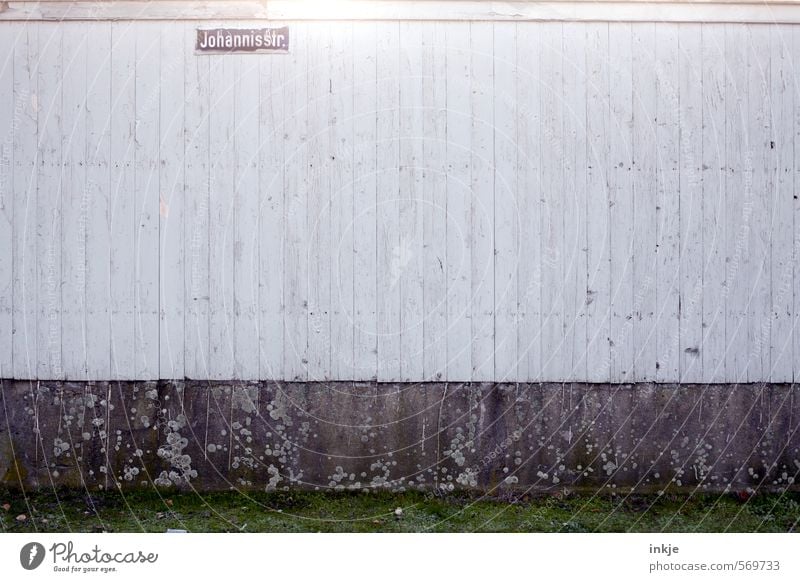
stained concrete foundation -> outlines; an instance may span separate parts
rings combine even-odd
[[[407,490],[450,491],[469,488],[496,494],[568,489],[601,492],[796,490],[800,466],[800,390],[793,384],[706,385],[496,384],[271,383],[147,382],[84,383],[0,381],[0,479],[6,487],[47,488],[62,486],[90,489],[168,487],[209,491],[230,489]]]

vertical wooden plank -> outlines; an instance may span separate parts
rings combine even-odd
[[[377,109],[377,180],[378,296],[378,381],[398,381],[401,376],[401,277],[403,268],[407,264],[409,251],[403,248],[399,228],[399,131],[400,89],[399,26],[397,22],[379,24],[377,32],[377,60],[378,80]]]
[[[308,253],[309,269],[308,340],[309,380],[330,379],[331,359],[331,326],[330,213],[330,157],[327,152],[329,113],[329,94],[331,86],[330,71],[330,23],[320,22],[310,25],[309,38],[308,133],[309,137],[308,154],[309,187],[308,196],[308,226],[309,240]]]
[[[378,75],[376,58],[377,38],[377,25],[371,22],[359,24],[355,29],[353,52],[354,65],[353,80],[354,85],[353,102],[354,125],[353,164],[355,193],[354,198],[353,240],[354,252],[354,380],[373,380],[377,378],[377,353],[378,347],[377,324],[377,210],[377,95]]]
[[[284,292],[285,306],[284,354],[285,378],[291,380],[306,380],[308,376],[308,284],[308,237],[307,224],[308,202],[307,141],[308,137],[307,112],[309,96],[308,85],[309,62],[307,49],[308,35],[308,25],[304,23],[296,26],[294,31],[295,45],[287,63],[286,80],[284,96],[286,125],[285,144],[284,204],[286,216],[286,232],[284,264],[285,268]]]
[[[241,55],[234,58],[235,75],[234,96],[234,173],[235,185],[233,193],[234,274],[234,377],[254,381],[259,378],[259,215],[259,175],[258,171],[259,149],[261,142],[258,123],[260,95],[259,64],[260,57]]]
[[[331,312],[331,377],[340,380],[352,380],[354,376],[354,241],[353,234],[354,204],[353,163],[354,132],[353,23],[339,23],[331,36],[330,85],[329,93],[330,113],[327,150],[331,159],[330,192]]]
[[[23,40],[18,37],[18,31],[23,30],[20,25],[2,21],[0,25],[0,72],[0,378],[14,378],[13,355],[13,318],[14,310],[13,287],[15,249],[14,244],[14,222],[13,150],[17,111],[14,100],[14,79],[15,45]]]
[[[184,78],[186,67],[182,25],[176,21],[161,25],[160,53],[159,132],[160,139],[159,190],[159,275],[160,282],[159,299],[159,361],[160,379],[181,379],[185,377],[184,274],[184,220],[185,216],[184,189],[184,108],[186,104]]]
[[[632,149],[633,142],[632,127],[633,110],[632,61],[632,38],[630,25],[625,23],[613,23],[609,25],[610,105],[609,191],[610,249],[611,312],[610,331],[611,356],[609,378],[613,382],[627,382],[632,378],[634,354],[633,322],[634,300],[633,294],[634,208],[632,170],[633,166]]]
[[[770,339],[770,374],[768,379],[772,382],[791,382],[793,378],[792,361],[795,330],[793,325],[794,303],[793,233],[794,219],[793,207],[794,189],[793,175],[794,165],[793,120],[795,69],[796,65],[792,60],[792,26],[776,25],[770,34],[770,112],[771,133],[769,151],[771,156],[770,171],[772,210],[768,227],[770,231],[771,320]]]
[[[564,281],[564,312],[565,340],[563,349],[565,378],[574,381],[585,381],[587,377],[586,358],[587,327],[586,320],[587,256],[586,242],[587,226],[586,188],[587,184],[586,125],[586,97],[587,93],[586,68],[585,23],[564,23],[563,28],[563,95],[564,105],[563,118],[564,140],[564,251],[562,260]]]
[[[634,366],[633,381],[650,382],[656,379],[657,346],[656,317],[657,306],[656,251],[657,216],[656,171],[657,156],[656,143],[657,103],[655,61],[656,44],[654,23],[632,23],[632,52],[633,82],[636,89],[633,102],[633,136],[634,248],[633,261],[634,311],[633,330]]]
[[[439,381],[447,377],[447,236],[448,222],[447,209],[446,130],[447,112],[446,92],[447,60],[445,24],[438,22],[425,25],[423,29],[423,53],[421,67],[423,78],[423,163],[424,169],[422,186],[424,198],[422,205],[423,223],[424,322],[423,381]]]
[[[36,216],[38,149],[36,145],[38,133],[38,96],[36,83],[38,62],[38,25],[31,23],[22,30],[15,42],[13,69],[14,112],[18,112],[18,123],[15,128],[13,146],[14,221],[13,236],[14,254],[12,267],[14,274],[13,286],[14,306],[13,323],[14,327],[13,350],[14,377],[23,379],[36,377],[36,304],[37,300],[36,279],[36,245],[35,226]]]
[[[703,280],[702,180],[701,175],[702,153],[702,83],[701,24],[681,24],[679,30],[679,51],[678,55],[680,118],[679,179],[680,236],[679,255],[680,285],[680,382],[700,382],[703,376],[700,352],[702,348]]]
[[[329,94],[331,89],[330,68],[330,50],[331,25],[326,22],[309,24],[308,129],[308,231],[309,235],[308,258],[309,263],[308,340],[309,380],[330,380],[331,362],[331,235],[330,178],[331,160],[328,152]]]
[[[793,200],[793,282],[792,286],[794,290],[800,289],[800,266],[798,262],[800,258],[800,196],[795,191],[800,184],[800,142],[800,80],[795,74],[791,83],[793,104],[792,131],[794,148],[792,178],[794,195]],[[793,341],[793,381],[800,379],[800,332],[797,332],[800,321],[800,293],[795,290],[793,300],[792,327],[795,331]],[[794,26],[792,30],[791,47],[791,61],[793,65],[793,71],[796,71],[796,63],[800,62],[800,27]]]
[[[605,23],[587,23],[587,40],[586,53],[588,78],[587,83],[587,216],[588,279],[587,294],[587,377],[590,382],[607,382],[610,362],[609,329],[611,303],[609,270],[610,262],[610,250],[609,197],[608,186],[609,142],[611,130],[609,104],[609,26]]]
[[[284,279],[285,275],[284,248],[287,233],[286,229],[284,179],[285,172],[284,157],[284,141],[289,129],[286,123],[284,93],[287,89],[287,57],[259,59],[260,76],[259,167],[259,265],[259,306],[260,310],[259,323],[260,367],[259,377],[263,380],[276,380],[284,378]]]
[[[401,381],[421,381],[423,376],[423,191],[423,86],[421,73],[422,63],[422,34],[419,23],[401,21],[399,43],[400,56],[399,165],[399,263],[398,268],[401,308],[400,367]]]
[[[184,363],[185,373],[188,378],[210,378],[209,327],[210,323],[209,257],[210,167],[211,162],[210,139],[210,92],[211,88],[210,59],[206,56],[187,56],[184,77],[184,95],[192,95],[184,103],[184,263],[185,300],[184,333]],[[194,23],[184,23],[184,49],[187,55],[192,55],[196,36],[196,27]]]
[[[658,355],[656,380],[662,382],[675,382],[679,380],[680,349],[679,318],[680,301],[679,244],[680,229],[679,192],[679,158],[680,142],[678,46],[678,25],[670,23],[656,23],[657,130],[658,155],[657,174],[657,314],[657,335]]]
[[[211,160],[210,164],[209,227],[209,376],[213,379],[230,379],[235,377],[234,356],[235,320],[234,311],[234,193],[236,185],[233,176],[235,164],[234,138],[235,134],[235,60],[227,56],[210,56],[211,78],[209,123]]]
[[[135,171],[135,151],[136,39],[137,27],[131,23],[112,23],[111,65],[112,69],[111,85],[112,103],[110,121],[111,186],[109,208],[110,254],[110,295],[111,371],[112,379],[122,380],[135,378],[134,303],[135,273],[134,269],[136,224],[134,191]]]
[[[518,186],[519,258],[517,272],[517,296],[519,319],[517,334],[517,352],[519,361],[517,371],[519,381],[535,381],[543,379],[541,358],[542,278],[543,255],[541,251],[541,145],[541,95],[545,89],[541,79],[540,66],[541,38],[533,33],[539,25],[535,23],[518,23],[517,28],[517,44],[516,65],[518,73],[516,96],[518,107],[516,120],[519,144],[517,149],[516,164]]]
[[[471,260],[471,319],[472,381],[492,381],[494,372],[494,190],[493,178],[494,156],[493,106],[492,102],[494,78],[493,58],[491,48],[494,44],[492,23],[470,22],[471,91],[471,203],[469,236]]]
[[[37,349],[37,379],[63,380],[62,339],[62,300],[61,293],[62,271],[61,267],[62,247],[62,191],[61,172],[62,156],[61,137],[63,129],[62,122],[62,27],[56,23],[44,23],[39,24],[39,58],[37,82],[38,124],[38,147],[36,232],[37,244]]]
[[[725,51],[726,88],[726,158],[727,162],[726,187],[726,303],[726,382],[747,382],[748,334],[747,309],[749,287],[748,282],[750,256],[748,226],[752,209],[748,210],[752,199],[752,177],[746,166],[749,134],[742,129],[747,126],[748,102],[747,72],[748,46],[747,32],[745,25],[727,24],[726,28]]]
[[[87,375],[89,380],[107,380],[111,378],[111,361],[110,357],[111,331],[109,320],[111,303],[109,274],[111,241],[109,228],[111,187],[110,176],[110,140],[112,93],[111,81],[112,25],[107,22],[89,22],[87,26],[87,38],[91,38],[93,50],[87,50],[86,105],[86,242],[85,265]]]
[[[748,48],[747,85],[749,89],[746,130],[748,134],[748,145],[747,158],[752,169],[752,195],[750,199],[751,220],[748,231],[750,240],[750,270],[747,283],[748,339],[749,347],[747,367],[747,378],[749,382],[765,381],[769,379],[771,366],[770,357],[771,300],[770,241],[773,232],[772,215],[774,207],[774,194],[769,172],[774,150],[770,147],[772,140],[770,133],[770,26],[750,24],[748,28]]]
[[[135,96],[136,100],[134,154],[135,158],[134,213],[136,224],[134,244],[135,285],[134,306],[135,366],[136,378],[142,380],[157,379],[159,374],[159,270],[160,186],[159,181],[160,153],[159,132],[160,74],[161,49],[160,42],[160,24],[149,22],[136,25],[136,67]]]
[[[470,199],[470,155],[471,149],[470,110],[470,64],[469,25],[465,23],[446,23],[447,60],[446,87],[447,175],[447,258],[446,265],[448,302],[447,307],[448,328],[447,343],[447,381],[468,381],[472,377],[471,328],[470,318],[471,296]]]
[[[702,84],[703,92],[702,179],[703,289],[703,309],[702,324],[704,335],[700,353],[702,361],[702,382],[723,382],[726,377],[725,358],[726,346],[726,298],[729,290],[726,285],[726,152],[726,79],[729,72],[725,58],[725,24],[707,24],[702,26]]]
[[[541,24],[542,47],[540,55],[542,140],[541,148],[542,216],[541,246],[542,278],[542,367],[543,379],[547,381],[562,381],[566,380],[564,353],[564,275],[563,270],[564,248],[564,182],[563,73],[563,24],[557,22]]]
[[[520,223],[518,217],[518,196],[516,175],[518,141],[517,130],[518,102],[516,58],[517,48],[517,23],[494,23],[494,70],[493,115],[495,160],[493,182],[494,200],[494,237],[495,243],[494,262],[494,368],[492,378],[496,381],[515,381],[518,375],[517,332],[517,273]]]
[[[36,331],[37,311],[36,262],[37,250],[36,226],[37,206],[37,185],[39,158],[37,143],[39,103],[37,85],[39,59],[38,36],[39,24],[29,23],[16,39],[14,50],[13,81],[14,111],[18,113],[18,123],[15,128],[13,146],[14,221],[13,236],[14,252],[13,263],[14,327],[13,350],[14,378],[27,379],[36,377],[37,337]]]
[[[63,27],[62,52],[63,69],[62,112],[64,121],[61,134],[62,168],[61,179],[63,200],[62,261],[63,282],[61,288],[64,340],[62,349],[65,378],[69,380],[87,380],[88,333],[86,284],[87,232],[89,225],[89,206],[86,167],[87,140],[86,131],[87,91],[87,28],[85,23],[71,23]],[[102,298],[92,298],[98,302]]]

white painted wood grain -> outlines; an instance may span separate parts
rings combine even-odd
[[[492,51],[493,41],[493,29],[491,23],[470,23],[471,109],[471,147],[470,151],[471,189],[470,231],[469,236],[471,251],[471,288],[470,309],[472,365],[471,380],[476,381],[491,381],[494,376],[494,209],[494,131],[493,102],[494,68]]]
[[[400,82],[399,25],[395,23],[380,23],[377,29],[377,223],[377,298],[378,364],[377,377],[379,381],[396,381],[401,378],[403,357],[401,344],[402,315],[401,276],[409,260],[410,250],[403,247],[404,242],[400,230],[399,172],[400,154]]]
[[[260,241],[259,218],[259,149],[261,141],[259,120],[260,94],[259,63],[248,55],[233,57],[235,71],[234,100],[234,173],[233,208],[234,262],[233,266],[234,322],[234,373],[236,378],[256,381],[259,377],[259,257]]]
[[[309,47],[308,76],[308,203],[307,227],[309,237],[308,256],[308,364],[309,380],[328,380],[331,376],[331,162],[328,145],[329,139],[329,130],[331,78],[330,53],[331,29],[329,23],[314,23],[309,25],[308,40]]]
[[[587,238],[588,260],[587,321],[587,380],[592,381],[603,381],[609,378],[610,358],[610,311],[611,307],[610,252],[609,194],[608,185],[609,163],[609,144],[611,134],[609,100],[609,25],[603,23],[587,24],[587,146]]]
[[[210,374],[213,379],[233,378],[235,373],[234,345],[235,333],[234,245],[235,241],[234,222],[235,210],[234,199],[235,181],[234,177],[235,157],[235,60],[222,56],[211,56],[210,129],[210,150],[212,154],[210,169],[209,264],[210,328],[209,326]]]
[[[308,380],[308,344],[309,324],[308,311],[309,259],[307,250],[309,238],[307,223],[308,203],[308,110],[309,88],[308,82],[309,58],[307,50],[308,28],[304,25],[295,27],[296,48],[290,56],[291,61],[287,65],[284,96],[286,126],[285,137],[284,201],[286,217],[286,237],[284,249],[285,278],[284,283],[285,316],[284,321],[284,373],[287,380]]]
[[[3,22],[0,26],[0,52],[3,56],[0,60],[0,248],[5,249],[0,255],[0,330],[0,378],[14,377],[14,292],[13,288],[14,274],[14,137],[16,111],[14,100],[14,45],[20,41],[14,37],[19,33],[19,28]]]
[[[798,363],[800,359],[800,338],[797,333],[800,316],[800,294],[796,291],[800,282],[800,267],[797,263],[800,259],[800,201],[796,189],[800,183],[798,175],[800,171],[800,148],[794,146],[793,172],[794,198],[793,216],[794,220],[793,233],[793,284],[794,294],[792,327],[795,331],[793,341],[794,364],[793,379],[800,379],[800,367]],[[800,80],[795,73],[792,84],[793,92],[794,113],[792,121],[793,135],[796,140],[800,131]],[[793,69],[796,73],[797,62],[800,55],[800,30],[793,26],[791,50]]]
[[[656,185],[657,143],[657,104],[655,58],[656,48],[655,25],[651,23],[632,24],[632,77],[635,90],[633,98],[633,209],[634,245],[633,262],[634,318],[633,323],[634,381],[648,382],[656,380],[657,344],[657,284],[656,277],[658,203]]]
[[[471,193],[470,172],[471,132],[470,83],[471,67],[469,26],[447,22],[445,31],[447,47],[446,97],[447,167],[447,252],[446,263],[447,285],[447,381],[469,381],[472,377],[471,326],[471,234],[470,225]]]
[[[680,181],[679,163],[680,159],[680,119],[679,72],[678,63],[679,53],[678,26],[673,24],[657,23],[656,30],[657,133],[656,138],[658,146],[657,161],[657,253],[657,346],[658,354],[656,380],[662,382],[675,382],[679,380],[680,352],[680,243],[680,195],[679,191]]]
[[[678,56],[680,119],[679,180],[679,210],[680,232],[679,260],[680,280],[680,382],[698,382],[702,380],[702,360],[699,353],[702,348],[703,282],[702,179],[702,101],[703,97],[701,60],[697,58],[701,53],[701,26],[694,24],[681,24],[678,31],[679,52]]]
[[[212,161],[210,145],[211,80],[210,59],[202,58],[187,58],[184,74],[184,95],[192,97],[184,102],[184,249],[184,355],[185,375],[189,378],[210,378],[210,353],[209,338],[210,316],[209,262],[210,194],[210,168]],[[184,52],[192,51],[197,36],[194,26],[184,25]]]
[[[310,10],[308,5],[294,0],[211,0],[193,5],[181,0],[158,0],[142,4],[140,0],[118,0],[114,2],[99,2],[60,0],[39,2],[11,0],[0,14],[0,20],[30,21],[43,20],[89,20],[93,19],[124,20],[131,19],[171,21],[180,20],[218,21],[235,19],[306,20],[392,20],[515,21],[526,22],[547,21],[680,22],[719,23],[727,22],[782,23],[800,23],[800,9],[789,0],[771,0],[765,3],[757,3],[752,0],[705,0],[689,3],[673,0],[654,0],[647,2],[600,1],[591,3],[563,1],[546,2],[522,1],[489,2],[485,0],[447,0],[443,2],[398,0],[357,0],[344,3],[318,3]]]
[[[111,124],[112,90],[111,82],[112,28],[111,23],[88,23],[86,34],[92,41],[93,50],[86,50],[86,164],[85,244],[86,348],[87,377],[91,380],[106,380],[112,377],[110,351],[111,338],[110,315],[110,260],[111,238],[110,222],[111,164]]]
[[[61,324],[61,296],[59,286],[61,271],[61,156],[61,31],[55,26],[43,24],[39,27],[36,76],[36,101],[38,132],[36,139],[37,148],[35,225],[34,234],[36,241],[35,275],[36,297],[36,317],[35,332],[37,336],[35,362],[37,373],[60,378],[63,372],[62,357],[60,342]]]
[[[157,378],[522,381],[790,381],[794,376],[795,261],[796,85],[792,64],[799,43],[795,27],[651,23],[348,23],[335,35],[330,23],[293,24],[294,51],[287,55],[206,56],[193,53],[194,26],[185,23],[2,23],[9,61],[1,62],[0,115],[0,223],[8,243],[0,256],[0,321],[14,332],[0,337],[0,373],[21,378],[59,379]]]
[[[792,59],[793,40],[791,26],[777,26],[770,36],[770,95],[769,106],[771,133],[769,151],[771,158],[769,173],[772,204],[769,218],[770,242],[771,327],[770,332],[770,380],[774,382],[791,382],[793,378],[792,349],[795,332],[793,324],[795,288],[794,284],[793,237],[794,219],[794,120],[796,65]]]
[[[62,37],[63,28],[54,23],[42,23],[39,27],[38,41],[37,94],[38,140],[36,227],[36,277],[37,299],[36,324],[37,344],[36,367],[38,377],[49,377],[55,379],[63,379],[62,341],[62,303],[61,290],[62,270],[61,266],[62,250],[62,184],[61,175],[62,153]]]
[[[747,316],[749,349],[747,367],[748,382],[770,377],[771,364],[770,360],[771,300],[772,292],[770,268],[772,214],[774,207],[774,192],[769,170],[773,151],[770,146],[772,140],[770,117],[770,29],[760,26],[748,25],[748,64],[746,76],[749,93],[748,98],[746,131],[748,135],[747,163],[752,173],[752,199],[746,201],[751,211],[751,222],[748,229],[750,267],[747,284]]]
[[[331,295],[330,332],[331,360],[330,377],[335,378],[354,378],[355,370],[353,354],[354,346],[354,246],[353,223],[355,211],[353,170],[354,156],[354,35],[352,23],[345,23],[336,26],[335,34],[331,34],[330,59],[330,85],[328,97],[330,109],[327,152],[330,157],[330,251]]]
[[[633,330],[634,292],[634,196],[632,175],[633,171],[633,141],[632,128],[633,122],[632,37],[630,24],[611,23],[609,27],[609,62],[610,144],[608,161],[610,242],[610,285],[611,301],[610,324],[610,342],[611,354],[609,376],[614,383],[631,381],[635,351]]]
[[[586,141],[586,26],[581,23],[568,23],[563,25],[563,83],[562,96],[564,103],[563,113],[564,141],[564,237],[563,273],[565,342],[563,350],[565,378],[586,378],[586,352],[587,330],[586,318],[587,260],[587,227],[586,180],[587,164]]]
[[[60,105],[64,121],[61,137],[62,165],[61,176],[63,212],[62,239],[59,243],[62,250],[63,281],[60,286],[62,302],[62,326],[67,335],[62,345],[63,362],[65,378],[71,380],[87,380],[88,334],[86,280],[88,215],[89,211],[86,150],[87,48],[87,27],[85,23],[64,28],[62,40],[62,63],[64,80]]]
[[[135,169],[135,146],[136,76],[136,31],[131,23],[113,23],[112,28],[111,66],[111,92],[112,96],[110,127],[111,182],[109,196],[110,265],[110,324],[111,341],[110,350],[112,379],[135,379],[134,315],[135,275],[134,266],[136,225],[134,191]]]
[[[561,23],[543,24],[540,60],[540,71],[542,82],[541,110],[542,128],[541,140],[542,224],[542,259],[542,376],[561,382],[566,376],[564,321],[564,278],[563,271],[565,250],[564,245],[564,162],[565,152],[563,120],[563,39]]]
[[[161,378],[182,379],[185,375],[185,275],[184,234],[185,223],[184,160],[185,146],[184,125],[186,96],[185,91],[184,72],[186,68],[183,33],[183,26],[179,23],[163,23],[160,29],[159,138],[159,261],[159,373]]]
[[[13,153],[14,215],[14,245],[13,264],[14,324],[13,353],[14,377],[19,378],[37,378],[36,360],[37,356],[37,290],[36,286],[37,252],[36,226],[38,146],[38,113],[39,105],[37,84],[38,50],[38,26],[34,25],[20,30],[15,42],[13,82],[14,110],[18,112],[18,123],[14,133]]]
[[[424,195],[423,190],[424,159],[423,155],[424,135],[423,82],[422,71],[423,63],[422,30],[415,23],[399,23],[399,129],[400,133],[399,150],[399,221],[400,243],[399,280],[401,309],[400,351],[402,355],[400,376],[403,381],[412,381],[423,377],[424,345],[424,314],[423,281],[424,277],[423,220]]]
[[[0,254],[0,377],[5,378],[13,377],[14,373],[13,363],[14,269],[14,197],[13,175],[14,171],[13,150],[17,110],[14,99],[14,64],[15,44],[20,41],[14,37],[19,33],[20,29],[8,23],[0,23],[0,67],[0,249],[4,249]]]
[[[135,369],[136,377],[147,380],[157,379],[159,375],[160,347],[159,260],[159,239],[161,198],[159,174],[160,166],[160,150],[159,127],[161,40],[160,23],[144,23],[136,26],[135,114],[134,141],[135,175],[133,192],[135,229],[134,244],[134,313]]]
[[[700,353],[703,371],[702,380],[706,382],[722,382],[726,377],[726,298],[729,290],[726,285],[726,173],[726,77],[732,72],[724,66],[726,40],[724,27],[703,27],[701,55],[703,96],[702,165],[703,259],[703,314],[702,318],[703,340]]]
[[[725,52],[726,92],[725,98],[726,120],[725,140],[726,144],[726,198],[725,203],[726,249],[726,382],[747,382],[747,363],[749,351],[747,310],[750,269],[749,235],[748,230],[752,214],[752,174],[746,162],[750,136],[747,131],[748,91],[746,76],[746,67],[742,66],[748,60],[746,27],[738,25],[726,25]]]
[[[354,29],[353,52],[353,129],[354,133],[353,156],[354,201],[353,232],[354,271],[353,281],[354,316],[353,380],[373,380],[377,378],[378,363],[377,292],[378,255],[377,224],[377,95],[378,80],[377,59],[377,24],[371,23]]]
[[[518,142],[516,161],[519,234],[519,257],[517,271],[517,298],[519,321],[516,329],[518,362],[517,377],[520,381],[538,381],[542,379],[542,302],[542,274],[543,260],[541,234],[541,147],[542,143],[541,100],[543,89],[540,73],[541,38],[537,35],[526,34],[526,26],[517,26],[517,47],[515,59],[518,75],[515,97],[517,105],[516,119]]]
[[[439,381],[446,378],[447,368],[447,235],[449,224],[447,212],[447,103],[446,99],[447,57],[445,23],[432,23],[422,27],[423,52],[421,66],[423,89],[423,199],[422,203],[423,225],[423,286],[424,314],[423,329],[424,335],[423,370],[422,379],[428,381]]]
[[[515,23],[496,23],[494,27],[494,53],[493,126],[495,131],[494,146],[495,163],[493,181],[494,199],[494,331],[494,370],[491,378],[500,381],[512,381],[518,378],[517,365],[519,360],[517,352],[517,268],[519,261],[519,234],[520,228],[518,203],[517,164],[518,145],[517,28]],[[581,270],[585,275],[585,264]]]
[[[258,198],[260,202],[259,211],[259,340],[260,378],[273,380],[284,379],[284,320],[285,310],[284,293],[286,230],[284,179],[285,172],[284,145],[289,127],[284,113],[287,107],[284,96],[287,86],[287,58],[259,59],[259,94],[260,102],[259,125],[259,177]]]

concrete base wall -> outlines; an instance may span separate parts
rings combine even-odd
[[[435,490],[476,489],[494,493],[560,489],[641,493],[675,489],[706,491],[796,489],[800,468],[800,389],[793,384],[701,385],[492,384],[217,383],[201,382],[42,383],[0,380],[0,480],[6,487],[86,487],[90,489],[161,486],[203,490],[238,489]]]

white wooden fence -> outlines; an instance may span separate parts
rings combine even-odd
[[[0,22],[0,378],[76,379],[145,379],[168,378],[421,381],[790,382],[800,371],[800,338],[793,333],[800,300],[800,178],[800,29],[797,25],[618,22],[292,22],[289,55],[195,56],[195,22],[41,22]]]

